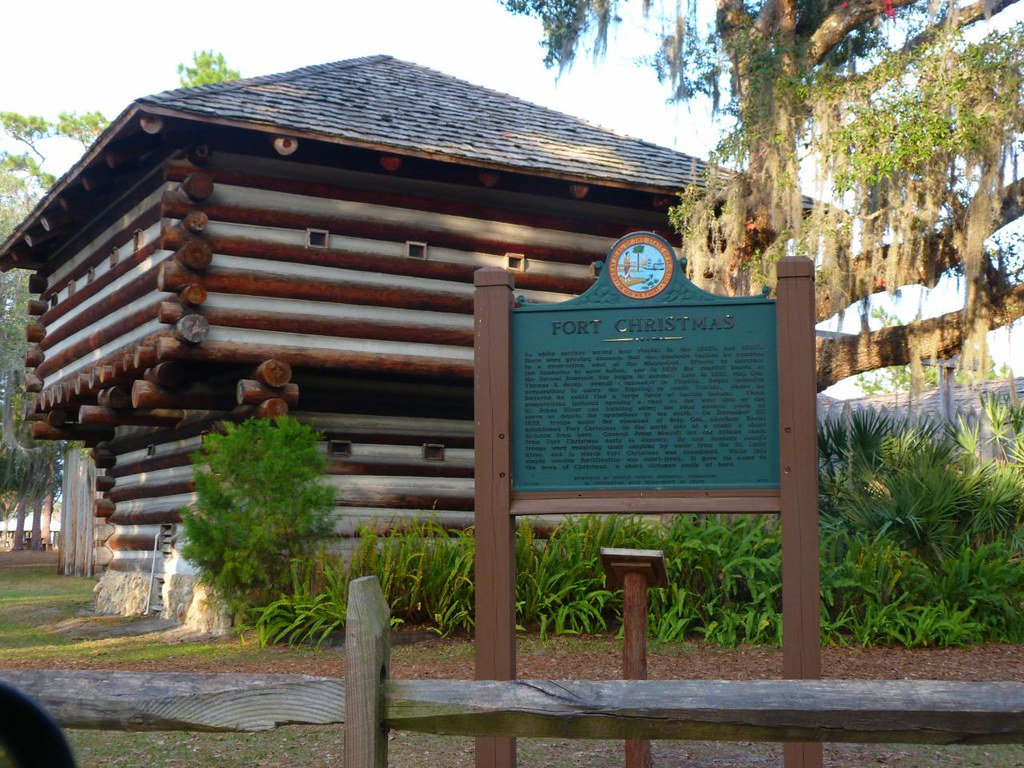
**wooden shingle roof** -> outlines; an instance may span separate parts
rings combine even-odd
[[[580,119],[390,56],[373,56],[302,68],[291,72],[165,92],[138,100],[139,104],[221,122],[263,126],[330,141],[381,148],[435,158],[442,158],[571,178],[674,191],[702,179],[707,164],[697,158],[644,141],[630,138]]]
[[[702,184],[708,164],[692,156],[614,132],[581,119],[405,61],[381,55],[301,68],[290,72],[164,92],[136,100],[103,132],[75,165],[50,190],[0,247],[0,271],[19,265],[32,269],[47,260],[65,232],[52,232],[45,215],[56,213],[55,220],[67,219],[63,211],[75,205],[79,220],[89,219],[88,197],[77,194],[91,176],[110,176],[111,156],[147,146],[139,132],[139,116],[150,115],[169,117],[179,124],[193,122],[310,140],[555,179],[670,195],[693,183]],[[160,137],[149,136],[151,146]],[[38,247],[33,240],[47,241]]]

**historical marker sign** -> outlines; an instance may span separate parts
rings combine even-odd
[[[725,298],[700,290],[687,279],[669,244],[653,233],[633,233],[614,244],[595,284],[581,296],[563,303],[523,305],[512,312],[512,489],[518,492],[540,491],[754,489],[779,487],[778,390],[775,302],[764,298]]]
[[[798,679],[820,678],[820,632],[813,263],[807,258],[786,257],[777,263],[777,301],[718,297],[695,288],[686,278],[669,245],[655,234],[637,233],[617,241],[595,285],[578,298],[559,304],[513,307],[513,275],[496,267],[478,269],[474,279],[475,372],[474,493],[476,532],[476,678],[483,680],[515,680],[515,525],[518,516],[544,514],[779,513],[782,531],[783,676]],[[509,738],[478,737],[476,759],[477,768],[514,768],[516,744]],[[821,768],[821,745],[786,744],[786,768]]]

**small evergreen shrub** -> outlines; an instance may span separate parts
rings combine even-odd
[[[317,433],[289,416],[273,420],[251,419],[239,424],[224,423],[224,434],[209,434],[203,440],[203,450],[193,455],[197,502],[194,507],[181,510],[185,540],[183,555],[197,566],[201,580],[212,588],[238,620],[251,608],[267,605],[289,585],[292,561],[310,557],[331,528],[330,513],[333,507],[333,490],[320,483],[325,460],[316,447]]]

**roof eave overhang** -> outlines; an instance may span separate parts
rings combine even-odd
[[[83,173],[103,158],[103,154],[112,142],[125,133],[140,109],[139,103],[132,103],[114,120],[86,150],[80,159],[72,165],[44,195],[25,219],[17,226],[0,247],[0,271],[6,272],[13,268],[36,269],[40,264],[21,263],[12,255],[17,245],[23,241],[28,231],[40,224],[40,218],[66,191],[78,183]]]
[[[603,186],[662,194],[678,192],[687,180],[680,180],[679,184],[665,185],[647,184],[592,174],[565,174],[529,166],[495,162],[468,155],[427,151],[405,145],[347,137],[335,136],[314,131],[300,130],[271,123],[218,117],[142,103],[137,105],[141,111],[152,115],[173,118],[296,138],[338,145],[401,155],[439,162],[465,164],[484,169],[523,174],[575,183],[599,184]]]

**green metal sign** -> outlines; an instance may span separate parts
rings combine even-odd
[[[779,486],[776,302],[765,298],[726,298],[703,291],[689,281],[669,244],[652,233],[633,233],[616,242],[594,285],[579,297],[557,304],[526,304],[512,310],[512,483],[514,491],[765,489]]]

